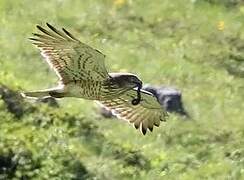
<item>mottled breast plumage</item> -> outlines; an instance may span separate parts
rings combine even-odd
[[[65,87],[67,88],[67,92],[69,92],[68,96],[80,97],[83,98],[93,100],[99,99],[100,95],[101,95],[101,91],[103,84],[103,82],[99,81],[86,81],[80,80],[82,81],[71,82],[73,83],[68,83]]]

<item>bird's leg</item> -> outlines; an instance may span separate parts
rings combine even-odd
[[[141,100],[141,96],[140,91],[142,87],[142,85],[140,84],[138,84],[137,89],[137,98],[135,98],[131,101],[132,105],[138,105],[139,104]]]

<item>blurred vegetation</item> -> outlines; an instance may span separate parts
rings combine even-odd
[[[1,86],[0,113],[0,179],[155,179],[222,179],[244,179],[244,56],[244,5],[242,0],[157,0],[153,1],[139,0],[106,0],[102,1],[94,0],[83,1],[75,0],[34,1],[28,0],[17,1],[11,0],[0,0],[0,7],[0,82]],[[98,114],[98,110],[94,103],[80,99],[69,98],[58,101],[58,106],[51,106],[47,103],[35,103],[22,99],[16,92],[23,90],[31,90],[51,87],[55,85],[57,78],[40,56],[39,51],[35,49],[27,39],[35,29],[36,24],[45,25],[46,21],[58,27],[65,27],[84,42],[102,51],[107,56],[106,63],[109,71],[126,71],[138,74],[145,83],[169,85],[182,89],[184,104],[194,119],[182,122],[182,118],[172,114],[167,122],[163,124],[152,133],[144,137],[132,127],[125,122],[114,119],[104,119]]]

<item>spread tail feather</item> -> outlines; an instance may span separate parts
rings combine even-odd
[[[24,97],[40,98],[45,97],[50,97],[49,91],[33,91],[29,92],[23,92],[20,94]]]
[[[64,97],[64,93],[63,89],[57,88],[53,89],[39,90],[36,91],[24,92],[23,92],[20,94],[24,97],[39,98],[43,98],[50,97],[59,98]]]

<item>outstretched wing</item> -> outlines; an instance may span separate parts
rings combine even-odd
[[[158,127],[160,125],[160,121],[164,121],[166,120],[167,112],[162,108],[154,95],[146,91],[142,90],[141,91],[141,102],[137,105],[132,105],[131,102],[133,99],[137,97],[136,89],[135,91],[134,89],[127,92],[123,95],[117,98],[103,101],[100,101],[102,105],[111,110],[112,110],[113,114],[117,116],[118,118],[126,120],[133,124],[136,129],[140,128],[141,132],[145,135],[148,129],[153,132],[153,127],[154,125]]]
[[[62,82],[65,83],[72,81],[83,80],[93,80],[98,81],[106,79],[108,75],[104,62],[105,57],[102,53],[95,49],[81,42],[63,28],[62,31],[58,30],[49,24],[47,23],[49,30],[47,30],[38,25],[37,26],[41,33],[40,34],[34,33],[34,37],[29,39],[40,49],[45,59],[48,63],[54,70],[59,77]]]

